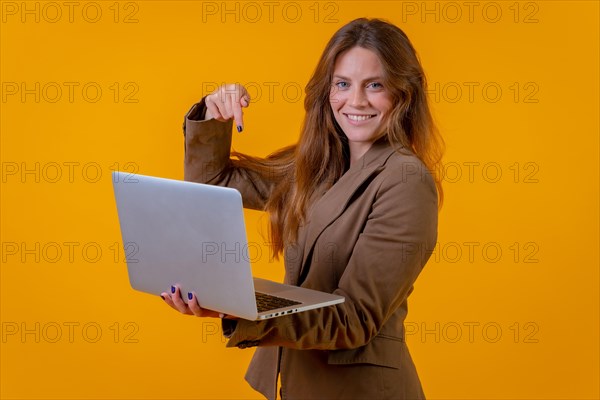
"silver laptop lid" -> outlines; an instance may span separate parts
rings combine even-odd
[[[193,290],[201,305],[206,308],[252,320],[256,319],[257,312],[251,268],[247,254],[247,241],[240,193],[234,189],[127,173],[113,172],[113,183],[131,287],[137,290],[157,295],[165,291],[169,291],[172,284],[179,284],[184,294]]]

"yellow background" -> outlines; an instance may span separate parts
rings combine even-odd
[[[119,170],[182,179],[183,138],[181,128],[184,113],[214,85],[234,81],[247,84],[256,99],[245,114],[245,131],[234,136],[235,150],[262,156],[296,140],[303,115],[302,103],[294,89],[304,87],[328,38],[343,24],[359,16],[385,17],[405,30],[420,55],[429,80],[434,114],[447,143],[445,178],[446,201],[440,216],[438,248],[419,278],[410,300],[408,343],[428,399],[597,399],[599,395],[599,259],[598,254],[599,6],[597,1],[397,2],[393,1],[257,2],[144,1],[2,2],[1,32],[1,243],[1,398],[258,399],[242,378],[253,350],[226,349],[214,321],[181,316],[162,304],[163,300],[129,289],[109,172]],[[254,265],[256,275],[282,279],[282,266],[268,258],[266,245]],[[264,217],[258,212],[246,213],[250,242],[263,244]]]

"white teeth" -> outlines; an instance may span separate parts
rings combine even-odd
[[[356,115],[346,114],[348,118],[354,121],[363,121],[365,120],[373,117],[373,115]]]

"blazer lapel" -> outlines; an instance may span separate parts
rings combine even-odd
[[[307,230],[300,264],[295,266],[297,271],[291,278],[294,285],[303,283],[298,281],[299,277],[306,273],[308,268],[307,261],[320,234],[343,213],[357,189],[373,174],[380,171],[387,160],[395,150],[383,139],[374,143],[364,156],[349,169],[313,206],[308,217],[307,227],[302,228]]]

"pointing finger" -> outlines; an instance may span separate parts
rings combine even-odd
[[[242,103],[243,99],[239,101],[235,101],[232,108],[233,110],[234,118],[238,132],[242,132],[243,128],[243,118]]]

